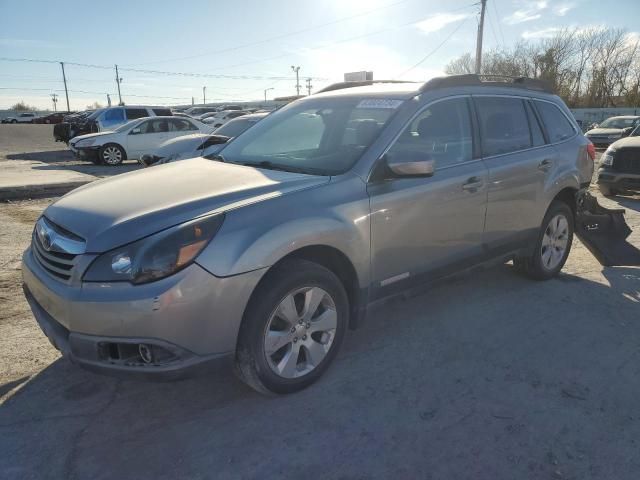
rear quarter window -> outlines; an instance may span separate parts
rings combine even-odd
[[[171,111],[168,109],[152,109],[152,110],[156,116],[171,116],[173,115]]]
[[[539,112],[550,142],[555,143],[571,138],[575,134],[575,130],[572,124],[562,112],[559,107],[549,102],[537,101],[536,99],[535,104],[538,111]]]
[[[146,109],[142,108],[126,108],[126,111],[127,119],[130,120],[141,118],[149,116],[149,115]]]

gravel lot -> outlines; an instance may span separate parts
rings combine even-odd
[[[576,242],[562,276],[546,283],[533,282],[516,275],[509,264],[470,273],[430,289],[427,293],[376,307],[363,328],[349,335],[334,365],[320,382],[299,394],[275,398],[263,398],[236,380],[230,372],[172,383],[155,383],[113,379],[85,372],[61,358],[38,329],[20,290],[19,256],[28,243],[33,222],[51,199],[0,204],[0,479],[50,478],[55,479],[164,478],[168,479],[295,478],[556,479],[638,479],[640,461],[640,268],[602,268],[583,246]],[[640,246],[640,198],[622,197],[603,201],[606,206],[623,205],[634,232],[631,242]]]

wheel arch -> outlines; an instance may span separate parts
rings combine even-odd
[[[261,279],[251,296],[253,297],[263,284],[268,282],[270,272],[287,261],[298,259],[315,263],[326,268],[336,275],[341,282],[347,294],[350,309],[349,328],[354,329],[359,325],[365,313],[367,293],[365,289],[361,288],[356,268],[347,255],[336,247],[320,244],[303,246],[288,253],[271,266]]]

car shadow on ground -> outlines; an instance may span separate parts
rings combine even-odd
[[[118,166],[96,165],[88,161],[83,161],[76,159],[72,152],[65,150],[54,150],[50,151],[31,152],[11,154],[6,155],[7,160],[17,160],[42,162],[44,165],[34,165],[29,168],[36,170],[58,170],[73,171],[86,174],[98,176],[110,176],[135,170],[143,167],[135,160],[129,160]]]
[[[623,196],[618,195],[610,198],[612,200],[616,202],[623,208],[631,209],[640,212],[640,195],[636,194],[631,194]]]
[[[46,163],[68,162],[76,160],[72,152],[64,149],[59,150],[43,151],[32,152],[16,153],[6,154],[6,159],[10,160],[36,161]]]
[[[640,269],[607,267],[603,273],[609,285],[565,273],[550,282],[533,282],[517,275],[506,265],[450,280],[421,295],[376,306],[361,329],[348,336],[334,365],[318,383],[297,394],[272,398],[259,395],[236,380],[231,372],[167,383],[115,379],[86,372],[60,358],[21,387],[0,409],[0,476],[4,478],[297,478],[415,478],[429,472],[428,478],[635,478],[640,467],[636,442],[640,434],[640,383],[638,379],[640,324]]]

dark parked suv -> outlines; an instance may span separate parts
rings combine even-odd
[[[558,274],[568,257],[575,231],[584,231],[583,198],[593,173],[594,146],[582,135],[566,105],[539,82],[523,79],[487,83],[475,75],[434,79],[426,83],[384,83],[327,91],[294,102],[271,114],[225,146],[215,158],[184,160],[99,181],[71,192],[48,207],[36,225],[31,245],[22,258],[25,292],[35,316],[52,343],[77,363],[100,371],[170,376],[226,361],[236,362],[241,378],[259,391],[284,393],[299,390],[315,381],[334,359],[348,328],[358,326],[371,302],[491,259],[514,260],[516,268],[534,279],[547,280]],[[605,211],[587,230],[596,232],[608,217]]]

